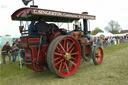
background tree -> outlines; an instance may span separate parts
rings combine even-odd
[[[97,26],[94,30],[93,29],[91,34],[94,35],[95,35],[99,32],[104,32],[98,27]]]
[[[121,27],[117,21],[112,20],[107,24],[109,25],[105,27],[105,30],[111,33],[115,34],[119,33],[119,32],[121,29]]]

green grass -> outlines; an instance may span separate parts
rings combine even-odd
[[[114,52],[115,52],[128,47],[128,43],[122,43],[119,45],[115,45],[109,46],[105,48],[104,47],[104,52],[106,55],[111,53]]]
[[[0,85],[128,85],[128,43],[124,43],[116,46],[111,46],[104,48],[104,59],[101,65],[99,65],[95,66],[92,61],[88,63],[84,62],[81,62],[81,64],[75,74],[67,78],[60,78],[53,74],[48,70],[41,72],[36,72],[28,69],[24,67],[21,70],[19,67],[17,63],[9,64],[1,66],[0,67]]]

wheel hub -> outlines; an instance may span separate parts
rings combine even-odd
[[[67,60],[71,59],[71,54],[69,53],[65,53],[64,58]]]

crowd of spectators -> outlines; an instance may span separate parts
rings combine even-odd
[[[117,36],[113,37],[94,37],[93,42],[95,44],[102,46],[102,48],[107,46],[114,45],[120,45],[118,44],[128,42],[128,36],[122,36],[118,37],[120,36]]]

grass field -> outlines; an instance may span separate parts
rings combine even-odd
[[[84,62],[81,62],[81,64],[75,74],[70,77],[66,78],[60,78],[53,74],[48,70],[47,70],[43,72],[35,72],[24,67],[21,70],[19,67],[17,63],[9,64],[2,66],[0,66],[0,85],[128,85],[128,43],[124,43],[116,46],[111,46],[104,48],[104,59],[101,65],[99,65],[95,66],[92,61],[88,63]]]

